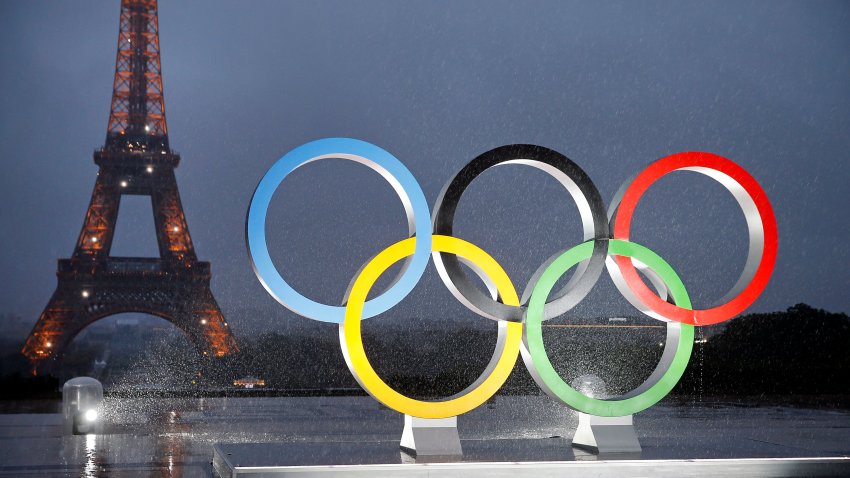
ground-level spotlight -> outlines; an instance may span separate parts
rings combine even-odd
[[[99,381],[90,377],[76,377],[66,382],[63,387],[63,411],[66,433],[76,435],[100,433],[102,429],[102,422],[99,411],[103,398],[103,388]]]

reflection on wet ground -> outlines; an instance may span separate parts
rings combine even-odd
[[[211,476],[212,445],[219,443],[387,442],[399,440],[404,418],[367,397],[288,397],[284,398],[107,399],[104,408],[105,434],[94,436],[62,436],[61,417],[55,414],[23,413],[0,415],[0,476],[134,476],[179,477]],[[734,404],[710,402],[696,404],[668,402],[635,416],[635,425],[645,450],[643,458],[692,458],[850,456],[850,411],[777,406],[742,407]],[[501,397],[457,420],[462,440],[532,440],[571,436],[577,424],[577,414],[542,397]]]

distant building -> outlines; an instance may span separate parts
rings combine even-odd
[[[233,386],[249,389],[265,387],[265,383],[264,379],[259,378],[250,376],[235,380],[234,379]]]

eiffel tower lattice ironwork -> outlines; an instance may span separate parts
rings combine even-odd
[[[56,362],[73,338],[88,325],[107,316],[128,312],[146,313],[166,319],[179,328],[205,356],[225,356],[237,350],[236,343],[210,289],[210,264],[197,259],[179,196],[174,171],[181,157],[169,148],[162,86],[157,4],[157,0],[122,0],[116,66],[110,115],[105,145],[93,153],[99,169],[90,204],[72,258],[58,260],[58,285],[23,347],[22,353],[34,363],[34,370]],[[110,252],[122,195],[143,195],[151,197],[159,254],[158,258],[111,257]]]

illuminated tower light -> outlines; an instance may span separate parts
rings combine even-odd
[[[201,319],[200,323],[203,325],[206,325],[207,324],[207,320],[205,319]]]
[[[84,298],[88,298],[90,295],[89,291],[88,290],[84,290],[81,292],[81,296]]]
[[[151,173],[153,172],[153,168],[152,166],[148,166],[146,169],[147,173]]]
[[[179,232],[180,229],[178,225],[177,227],[176,224],[173,228],[173,232]]]
[[[128,186],[128,182],[126,180],[122,180],[120,183],[120,185],[122,188],[126,188]]]

